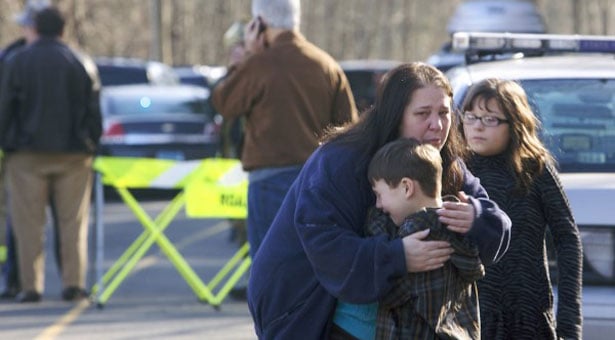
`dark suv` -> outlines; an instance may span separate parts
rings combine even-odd
[[[357,60],[344,60],[339,62],[350,84],[354,97],[357,108],[361,112],[373,105],[375,99],[376,89],[379,82],[384,74],[391,69],[402,63],[394,60],[360,59]]]

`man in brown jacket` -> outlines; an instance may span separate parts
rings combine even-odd
[[[289,188],[300,171],[303,164],[318,145],[319,136],[329,127],[342,125],[358,118],[349,83],[340,67],[332,57],[311,43],[299,32],[300,0],[252,0],[253,19],[247,24],[245,33],[246,53],[242,59],[229,67],[229,74],[213,90],[213,105],[227,120],[245,115],[245,135],[241,158],[243,167],[249,174],[247,229],[250,246],[250,255],[254,257]]]

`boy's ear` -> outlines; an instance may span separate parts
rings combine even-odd
[[[416,188],[415,182],[411,179],[406,177],[403,177],[401,181],[400,185],[404,186],[406,198],[410,198],[414,195]]]

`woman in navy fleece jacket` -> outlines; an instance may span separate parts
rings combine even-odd
[[[455,120],[452,110],[452,90],[446,77],[437,69],[424,63],[412,63],[399,66],[388,73],[380,86],[374,107],[364,113],[360,121],[330,135],[308,160],[291,188],[253,261],[248,290],[248,300],[257,335],[262,339],[328,339],[337,299],[356,304],[375,302],[389,290],[397,278],[409,272],[427,271],[443,266],[453,249],[444,241],[421,241],[428,234],[421,232],[390,241],[385,236],[365,237],[363,229],[368,209],[376,203],[366,173],[368,163],[375,152],[386,143],[398,138],[413,138],[438,147],[443,158],[443,194],[458,194],[462,203],[445,203],[439,217],[451,230],[462,233],[478,247],[484,266],[496,262],[506,251],[510,237],[510,220],[487,195],[477,179],[467,169],[459,157],[462,151],[455,129],[449,129]]]

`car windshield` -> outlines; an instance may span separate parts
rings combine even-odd
[[[206,99],[202,98],[184,98],[171,96],[167,97],[141,95],[143,96],[121,96],[108,98],[105,114],[110,115],[139,115],[162,114],[184,114],[188,113],[195,114],[204,114],[208,112],[208,105]]]
[[[99,65],[98,67],[100,79],[103,86],[114,85],[125,85],[129,84],[150,83],[145,69],[133,68],[123,67],[125,68],[118,67]]]
[[[531,105],[542,121],[542,139],[559,162],[560,172],[615,172],[615,79],[551,79],[549,80],[526,80],[520,82],[527,93]]]

